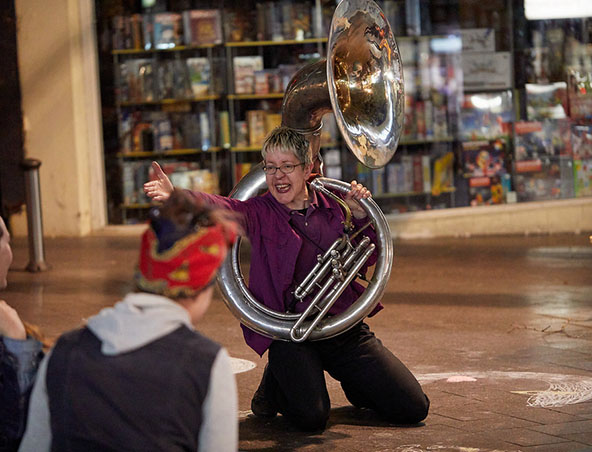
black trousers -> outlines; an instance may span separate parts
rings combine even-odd
[[[367,324],[362,322],[351,329],[331,339],[298,343],[274,340],[269,350],[267,371],[265,377],[265,396],[278,407],[278,411],[303,430],[324,430],[330,413],[330,400],[325,381],[324,370],[340,382],[347,398],[354,406],[373,409],[388,421],[401,424],[416,424],[427,417],[429,406],[429,400],[416,379],[403,363],[392,354],[370,330]]]

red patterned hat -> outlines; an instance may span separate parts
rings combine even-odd
[[[143,291],[163,295],[170,298],[192,297],[214,280],[218,269],[225,258],[229,248],[234,242],[237,234],[236,229],[231,222],[221,222],[206,226],[193,225],[186,233],[179,233],[179,228],[170,220],[160,218],[152,221],[150,226],[142,237],[139,262],[135,277],[135,281],[138,288]]]

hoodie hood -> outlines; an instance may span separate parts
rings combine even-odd
[[[87,326],[102,342],[101,352],[106,355],[117,355],[135,350],[168,334],[183,325],[193,329],[188,312],[181,306],[166,297],[145,293],[130,293],[123,300],[112,307],[103,309],[99,313],[88,320]]]

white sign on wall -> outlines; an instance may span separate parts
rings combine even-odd
[[[511,79],[512,75],[511,68],[511,54],[508,52],[486,52],[482,53],[462,53],[462,65],[464,84],[464,89],[469,90],[506,89],[511,87]]]

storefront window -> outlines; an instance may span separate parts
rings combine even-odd
[[[326,117],[321,146],[329,176],[346,180],[357,179],[369,187],[386,213],[574,198],[592,196],[592,19],[587,17],[537,20],[528,20],[523,0],[386,0],[378,2],[390,24],[402,57],[405,82],[405,124],[395,156],[384,168],[371,170],[356,162],[347,150],[331,117]],[[260,138],[281,119],[281,95],[292,73],[304,64],[326,56],[326,38],[336,2],[331,0],[247,1],[240,5],[231,2],[155,0],[115,7],[96,1],[99,35],[104,37],[101,54],[105,141],[111,222],[134,222],[142,219],[149,205],[140,188],[144,180],[150,177],[149,164],[152,159],[162,161],[176,182],[226,194],[259,158]]]

